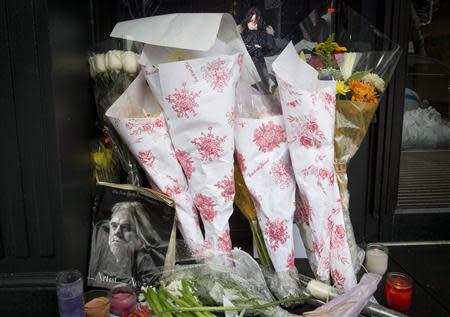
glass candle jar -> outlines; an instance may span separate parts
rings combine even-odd
[[[82,276],[80,272],[76,270],[70,270],[68,271],[61,271],[56,274],[56,288],[58,301],[59,315],[61,317],[84,317],[83,290],[83,283]]]
[[[385,297],[387,306],[388,306],[398,311],[407,311],[410,309],[412,301],[413,285],[411,278],[406,275],[402,273],[392,272],[388,273],[385,285]]]
[[[116,286],[111,290],[111,301],[110,312],[116,315],[121,316],[124,314],[128,314],[132,312],[135,308],[137,303],[137,297],[134,289],[126,284],[120,284]]]
[[[92,290],[84,293],[84,310],[87,317],[108,317],[110,309],[111,295],[110,291],[102,290]]]
[[[378,274],[383,275],[386,273],[388,266],[388,248],[380,244],[375,243],[371,243],[367,245],[366,252],[366,257],[365,266],[369,272]]]

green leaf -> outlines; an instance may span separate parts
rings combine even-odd
[[[365,75],[369,74],[372,70],[368,70],[366,71],[354,72],[347,80],[346,82],[349,82],[351,80],[358,80],[362,79]]]

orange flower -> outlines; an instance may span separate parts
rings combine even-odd
[[[365,102],[372,104],[377,104],[378,102],[378,98],[375,89],[372,85],[362,82],[358,80],[350,80],[348,85],[353,94],[352,97],[352,101],[356,101]]]

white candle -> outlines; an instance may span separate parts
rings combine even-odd
[[[324,301],[328,301],[330,299],[334,298],[337,294],[336,295],[336,290],[331,286],[322,282],[312,279],[307,285],[307,289],[313,297]]]
[[[366,252],[366,267],[369,272],[384,275],[387,270],[388,266],[388,258],[387,249],[381,245],[369,245]]]

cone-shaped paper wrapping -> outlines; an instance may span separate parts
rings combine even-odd
[[[295,207],[295,180],[293,175],[285,133],[284,123],[281,115],[268,116],[259,118],[241,117],[238,111],[235,129],[236,155],[239,166],[256,207],[257,215],[271,260],[277,273],[295,269],[294,258],[293,231],[293,219]],[[253,102],[261,102],[265,96],[254,95]]]
[[[305,208],[301,210],[301,232],[305,233],[304,226],[308,226],[310,235],[303,234],[302,238],[307,246],[313,246],[308,255],[312,267],[316,274],[321,280],[328,281],[330,273],[336,286],[348,289],[356,284],[356,278],[351,263],[350,252],[346,235],[339,191],[334,172],[334,148],[333,144],[335,117],[335,81],[319,81],[315,70],[299,58],[291,42],[272,65],[278,80],[280,97],[286,129],[286,134],[295,175],[302,203]]]
[[[159,65],[159,82],[161,90],[162,105],[169,125],[169,131],[179,159],[189,183],[189,189],[194,198],[194,202],[200,213],[205,227],[205,247],[213,252],[231,254],[231,242],[228,221],[233,211],[234,187],[233,169],[234,135],[234,122],[235,88],[239,77],[240,69],[238,58],[241,54],[217,56]],[[211,258],[223,263],[228,262],[218,257]]]
[[[177,160],[168,131],[165,119],[157,102],[148,86],[142,73],[141,73],[118,100],[107,111],[106,115],[132,153],[138,161],[151,181],[163,192],[175,200],[176,206],[176,212],[179,228],[190,250],[196,254],[202,247],[204,241],[200,226],[197,212],[194,206],[192,198],[188,191],[188,187],[185,176]]]

